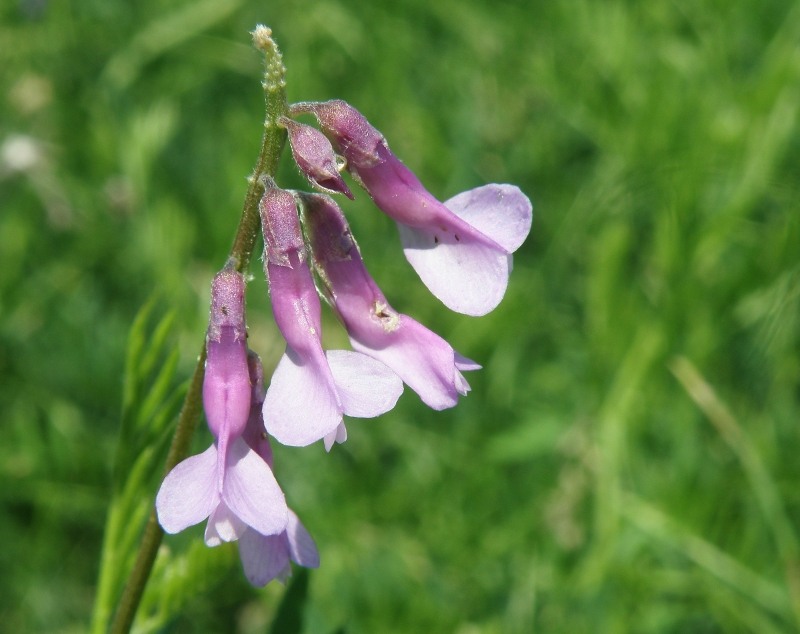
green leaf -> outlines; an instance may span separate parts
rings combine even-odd
[[[179,352],[170,346],[175,324],[174,314],[169,313],[153,324],[156,299],[151,299],[139,310],[130,331],[126,358],[120,430],[112,474],[112,493],[104,534],[97,593],[91,631],[100,633],[106,631],[120,592],[133,562],[140,535],[152,507],[155,478],[162,474],[159,465],[163,463],[169,437],[169,423],[177,416],[186,386],[174,386]]]

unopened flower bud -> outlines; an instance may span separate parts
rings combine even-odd
[[[325,102],[306,102],[293,105],[292,112],[308,112],[314,114],[325,134],[332,139],[334,144],[346,158],[350,168],[368,168],[382,162],[383,158],[378,154],[378,148],[385,144],[384,136],[369,123],[367,119],[356,109],[343,100],[332,100]]]
[[[287,130],[291,150],[296,164],[303,173],[314,186],[327,193],[342,193],[352,200],[354,197],[339,173],[337,162],[333,147],[327,137],[315,128],[284,117],[279,121]]]

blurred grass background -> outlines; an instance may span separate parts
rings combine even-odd
[[[357,106],[388,137],[393,149],[441,199],[488,181],[517,183],[535,202],[533,235],[518,253],[507,298],[494,313],[478,320],[449,313],[430,297],[402,258],[395,227],[361,196],[345,207],[373,274],[395,307],[427,324],[485,369],[469,376],[474,391],[455,410],[432,413],[408,391],[394,412],[373,421],[352,421],[349,442],[326,455],[321,447],[277,450],[278,478],[321,549],[322,567],[311,576],[305,631],[506,633],[547,632],[792,632],[800,630],[800,429],[800,205],[798,109],[800,102],[800,4],[778,0],[472,2],[463,0],[378,2],[209,0],[78,1],[16,0],[0,8],[0,478],[0,621],[8,632],[82,632],[91,612],[119,418],[127,332],[139,308],[155,293],[158,314],[177,311],[172,345],[180,351],[178,379],[187,378],[205,330],[209,281],[227,253],[261,135],[261,62],[247,35],[258,21],[270,25],[285,55],[290,101],[343,98]],[[143,614],[154,614],[164,596],[173,596],[162,632],[265,631],[285,589],[277,584],[256,592],[243,579],[234,547],[206,550],[197,527],[165,542],[170,553],[190,553],[192,588],[178,598],[165,569],[158,569]],[[251,343],[271,369],[281,352],[257,264],[248,297]],[[279,179],[284,186],[304,187],[286,160]],[[332,344],[345,340],[333,318],[326,329]],[[209,444],[202,428],[196,445]]]

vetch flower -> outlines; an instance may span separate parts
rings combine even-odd
[[[251,388],[247,359],[246,331],[244,312],[244,277],[239,273],[227,267],[215,277],[212,286],[211,314],[207,337],[207,356],[203,392],[203,401],[208,425],[216,441],[203,453],[187,458],[172,469],[163,482],[157,495],[156,506],[159,522],[167,533],[176,533],[209,517],[205,538],[208,546],[238,539],[248,526],[262,535],[272,535],[285,531],[288,521],[288,511],[283,494],[268,465],[242,438],[250,414]]]
[[[486,314],[497,306],[505,293],[512,264],[511,254],[518,249],[530,231],[532,212],[530,200],[514,185],[490,184],[460,194],[443,203],[428,192],[414,174],[391,151],[384,137],[354,108],[341,99],[320,103],[300,103],[292,107],[292,113],[311,112],[316,116],[322,129],[347,161],[347,168],[365,188],[381,210],[397,222],[406,258],[431,292],[452,310],[474,316]]]
[[[291,561],[308,568],[315,568],[319,566],[319,555],[313,539],[293,511],[289,509],[287,526],[283,532],[273,535],[263,535],[249,527],[239,538],[239,554],[247,578],[254,586],[263,586],[276,578],[283,582],[291,573]],[[265,394],[263,386],[263,370],[259,357],[250,351],[248,359],[252,389],[252,398],[249,419],[243,436],[247,444],[273,469],[273,453],[263,424],[262,409]]]
[[[402,391],[402,381],[385,365],[358,352],[339,350],[324,352],[321,343],[321,306],[309,267],[294,196],[286,191],[269,186],[262,198],[260,207],[265,245],[264,263],[275,320],[288,346],[274,372],[264,401],[263,414],[266,430],[281,443],[294,446],[304,446],[321,439],[325,440],[326,449],[330,449],[334,441],[342,442],[347,438],[342,414],[357,417],[373,417],[392,409]]]
[[[438,410],[454,406],[460,395],[465,395],[470,388],[461,371],[480,369],[478,364],[456,353],[446,341],[413,319],[394,310],[365,268],[358,249],[345,218],[336,203],[329,196],[308,194],[302,197],[306,207],[306,225],[309,233],[314,261],[327,287],[329,297],[348,332],[353,348],[386,364],[431,407]]]

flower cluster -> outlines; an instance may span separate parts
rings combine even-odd
[[[237,539],[246,577],[256,586],[290,574],[290,560],[308,568],[320,563],[315,543],[287,504],[274,476],[270,436],[284,445],[306,446],[322,439],[326,450],[348,438],[343,417],[375,417],[393,408],[406,384],[430,407],[439,410],[454,406],[471,388],[462,373],[481,366],[455,351],[444,339],[410,317],[393,309],[367,270],[343,212],[329,194],[353,195],[340,173],[345,168],[384,213],[397,222],[405,256],[429,290],[450,309],[473,316],[486,314],[498,305],[506,290],[513,254],[530,231],[532,209],[529,199],[515,186],[491,184],[459,194],[442,204],[390,150],[386,140],[356,109],[341,100],[295,104],[288,109],[291,117],[312,114],[320,129],[283,116],[278,123],[286,129],[294,161],[318,193],[287,191],[268,180],[259,206],[264,240],[264,266],[274,318],[287,346],[265,391],[260,359],[248,349],[245,316],[245,277],[229,265],[213,280],[203,397],[206,419],[215,441],[205,452],[182,461],[165,478],[156,500],[159,521],[166,532],[174,533],[207,519],[205,542],[210,546]],[[352,350],[323,350],[320,295],[329,303],[348,333]]]

